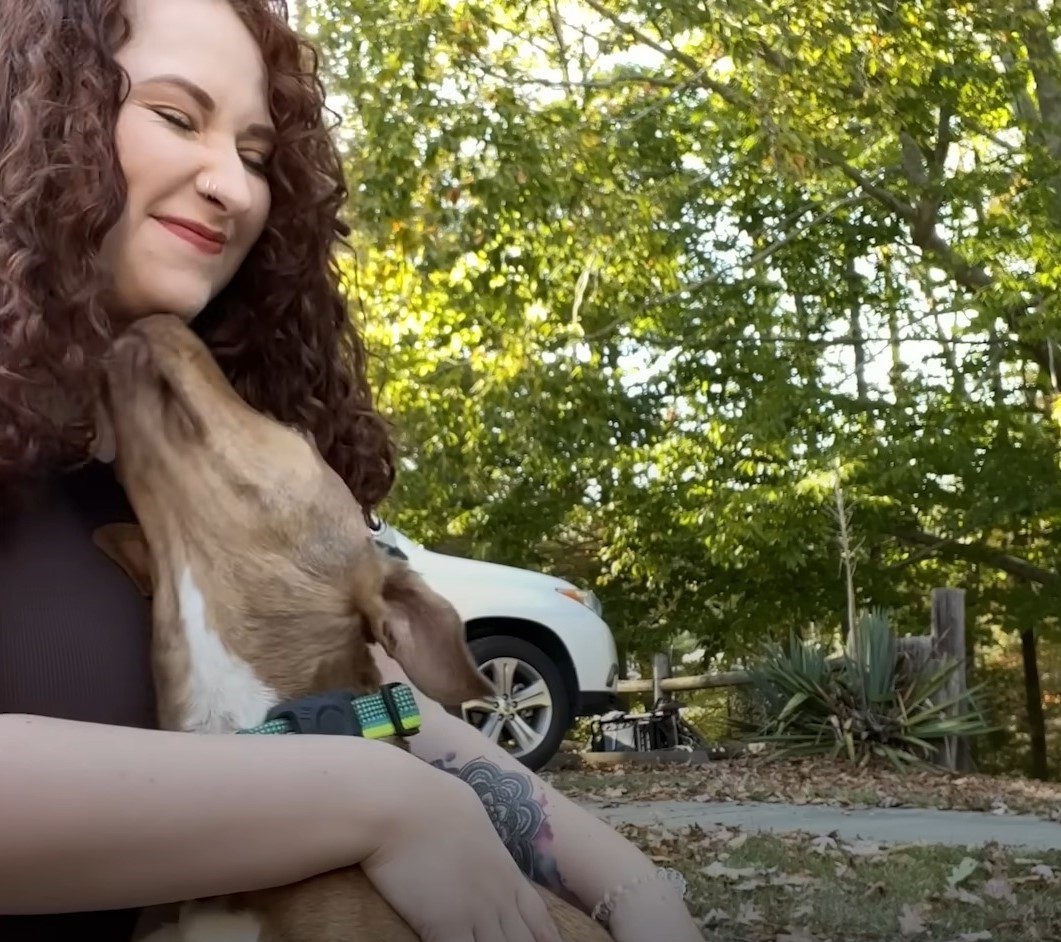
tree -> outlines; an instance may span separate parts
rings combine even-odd
[[[1054,50],[1058,15],[1026,0],[1006,9],[936,2],[739,2],[711,7],[685,2],[421,3],[415,7],[306,2],[306,25],[319,31],[349,148],[355,247],[349,266],[380,363],[381,399],[396,417],[406,452],[391,515],[415,535],[497,558],[576,573],[600,590],[622,643],[637,655],[652,651],[682,629],[696,632],[709,656],[740,654],[750,641],[809,625],[838,626],[844,606],[829,508],[836,474],[856,503],[861,594],[923,625],[927,587],[943,583],[969,588],[970,611],[1023,633],[1030,719],[1041,725],[1033,638],[1056,629],[1061,491],[1057,454],[1058,211],[1061,207],[1061,64]],[[1037,745],[1034,772],[1046,775]]]

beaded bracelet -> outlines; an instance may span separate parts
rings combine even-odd
[[[619,898],[628,891],[640,885],[656,880],[673,883],[679,887],[684,901],[687,887],[687,883],[683,875],[677,870],[670,868],[659,868],[653,874],[636,879],[628,883],[619,885],[614,889],[606,893],[599,903],[595,906],[591,914],[593,919],[607,926],[610,921],[613,907]]]

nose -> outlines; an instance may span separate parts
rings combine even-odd
[[[141,382],[161,380],[162,366],[159,361],[166,359],[166,351],[172,348],[184,328],[179,319],[171,315],[158,314],[146,317],[131,323],[112,343],[110,359],[115,368],[121,371],[126,379]]]
[[[248,177],[250,173],[235,147],[230,144],[215,147],[210,160],[204,167],[198,182],[199,190],[206,198],[219,204],[231,215],[239,215],[248,211],[252,205],[252,193]]]
[[[132,391],[145,385],[157,381],[157,373],[151,347],[147,338],[134,326],[115,339],[105,365],[106,384],[105,390],[109,395],[109,403],[128,401]]]
[[[113,341],[111,356],[112,360],[123,365],[124,369],[141,372],[150,365],[152,359],[150,345],[142,332],[134,324]]]
[[[205,425],[195,404],[194,385],[189,383],[181,362],[188,345],[183,338],[191,335],[178,319],[168,315],[155,315],[132,324],[113,342],[107,367],[108,407],[112,414],[139,415],[142,422],[151,423],[166,435],[177,435],[181,441],[200,440],[205,434]]]

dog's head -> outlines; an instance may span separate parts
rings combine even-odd
[[[155,628],[179,634],[191,584],[205,620],[270,680],[326,674],[330,665],[369,657],[365,641],[380,643],[425,694],[449,706],[493,692],[472,661],[458,613],[403,561],[386,555],[375,546],[360,506],[309,437],[251,409],[233,389],[202,342],[178,318],[159,316],[138,321],[115,345],[107,366],[104,405],[115,432],[118,471],[142,527],[113,526],[97,532],[97,543],[154,597]]]

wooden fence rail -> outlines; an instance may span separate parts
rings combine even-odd
[[[685,691],[741,686],[750,683],[750,678],[746,671],[735,670],[676,677],[668,676],[660,679],[659,689],[664,692]],[[620,694],[657,692],[656,679],[637,679],[633,680],[619,680],[617,689]]]

